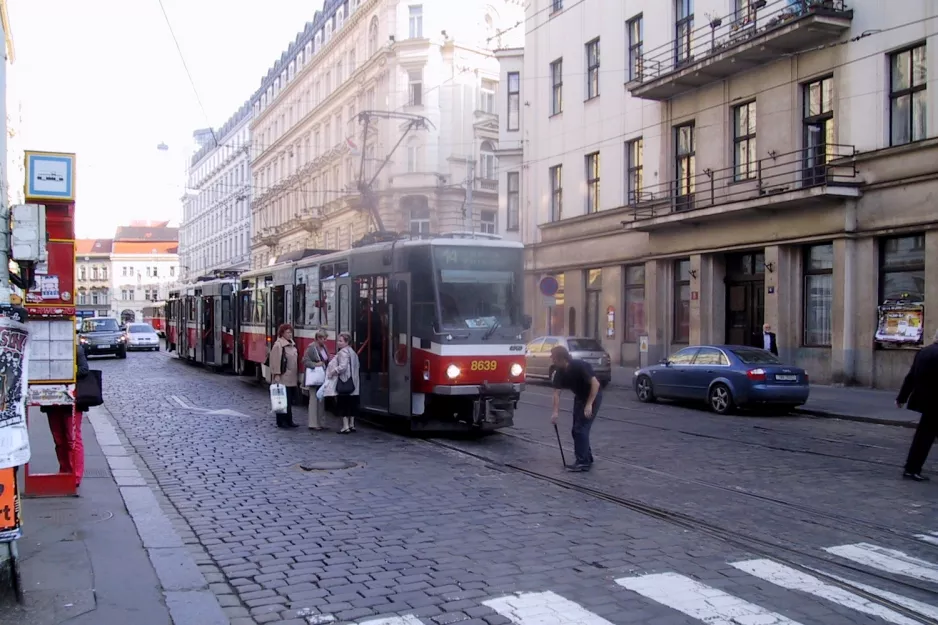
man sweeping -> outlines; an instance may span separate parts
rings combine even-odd
[[[574,397],[572,435],[575,451],[575,463],[566,467],[570,471],[582,472],[590,470],[593,462],[589,438],[591,427],[602,402],[601,386],[592,368],[587,362],[577,359],[572,359],[567,349],[561,345],[551,349],[551,357],[554,373],[552,377],[552,384],[555,390],[553,397],[553,410],[551,420],[553,424],[557,423],[560,404],[560,394],[562,389],[572,390]]]

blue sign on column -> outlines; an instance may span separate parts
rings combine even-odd
[[[542,294],[547,297],[552,297],[556,295],[559,289],[559,284],[556,278],[552,276],[546,276],[541,278],[539,285],[539,289]]]

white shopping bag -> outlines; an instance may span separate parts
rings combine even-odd
[[[305,386],[307,387],[322,386],[325,382],[325,371],[323,367],[316,367],[314,368],[307,368],[305,372]]]
[[[324,384],[323,386],[320,386],[316,393],[316,396],[318,400],[322,401],[325,396],[324,394],[325,388]]]
[[[285,386],[281,384],[272,384],[270,387],[270,398],[272,411],[275,413],[282,414],[287,412],[288,406],[287,390]]]

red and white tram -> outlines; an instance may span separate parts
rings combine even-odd
[[[143,307],[142,314],[144,323],[148,323],[152,326],[159,336],[165,337],[166,325],[165,327],[166,311],[166,302],[158,302]]]
[[[494,429],[511,425],[516,404],[525,383],[525,348],[522,332],[530,327],[530,318],[522,314],[523,247],[520,243],[455,236],[379,243],[341,252],[308,251],[307,256],[241,274],[236,298],[229,279],[190,285],[173,294],[167,307],[169,344],[183,357],[245,375],[265,376],[268,352],[280,323],[292,323],[301,354],[320,328],[328,332],[330,353],[338,332],[350,332],[360,360],[362,410],[409,421],[412,429]],[[206,331],[217,328],[212,350],[222,349],[210,357]]]

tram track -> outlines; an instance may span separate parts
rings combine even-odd
[[[898,612],[918,622],[931,625],[938,625],[938,620],[928,618],[886,598],[868,592],[814,567],[804,565],[794,557],[798,557],[866,576],[875,578],[920,592],[937,595],[936,589],[866,569],[801,549],[741,532],[713,522],[635,499],[624,497],[585,485],[489,457],[437,439],[423,438],[421,442],[483,462],[495,470],[520,474],[539,481],[624,508],[683,530],[696,532],[745,551],[775,560],[803,573],[820,578],[827,583],[863,597],[869,601]]]

